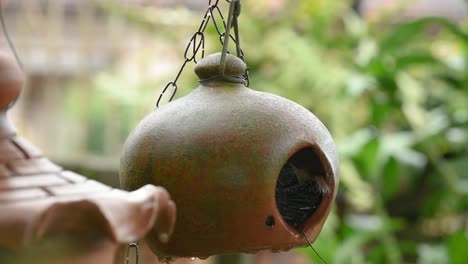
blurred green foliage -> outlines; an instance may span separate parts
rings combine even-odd
[[[467,263],[468,163],[468,31],[462,26],[441,18],[425,18],[397,24],[385,23],[367,23],[354,13],[347,1],[306,0],[289,2],[279,11],[269,9],[266,1],[250,1],[245,3],[241,20],[242,43],[250,70],[252,88],[281,95],[297,102],[314,112],[328,127],[336,139],[341,157],[341,181],[337,204],[322,233],[314,244],[316,248],[329,263],[439,263]],[[117,67],[112,71],[99,75],[94,83],[96,89],[104,94],[119,107],[113,107],[116,117],[125,116],[124,135],[148,111],[153,107],[157,97],[154,87],[163,87],[173,76],[163,79],[134,82],[128,72]],[[182,57],[185,43],[179,44],[177,34],[187,34],[189,29],[171,32],[167,28],[157,41],[164,41]],[[197,85],[190,66],[179,83],[180,90],[177,96],[183,96]],[[137,16],[133,9],[128,18],[157,35],[158,23]],[[149,57],[156,60],[165,55],[154,48],[141,51],[139,69],[144,69]],[[214,28],[208,28],[209,50],[221,50]],[[317,263],[321,262],[310,249],[300,249]],[[199,24],[198,20],[193,23],[193,32]],[[140,87],[130,91],[125,86]],[[116,13],[126,17],[126,11]],[[91,111],[103,111],[92,106]],[[90,100],[101,100],[97,97]]]

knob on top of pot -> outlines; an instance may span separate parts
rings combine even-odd
[[[15,100],[20,94],[24,83],[23,73],[14,58],[8,54],[0,51],[0,111],[8,108]]]
[[[195,68],[195,72],[200,79],[200,82],[206,82],[214,80],[222,80],[226,82],[237,83],[245,83],[243,76],[246,72],[247,68],[246,64],[239,58],[230,54],[226,54],[225,67],[224,75],[223,73],[222,75],[220,66],[222,57],[221,53],[216,53],[207,56],[197,63]]]

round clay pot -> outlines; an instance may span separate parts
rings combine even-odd
[[[0,51],[0,138],[2,138],[15,134],[15,130],[13,126],[10,122],[7,117],[7,111],[10,106],[14,103],[22,91],[22,87],[24,83],[23,73],[14,59],[6,53]]]
[[[161,243],[155,233],[146,237],[149,245],[158,255],[189,257],[206,257],[211,255],[233,252],[254,252],[265,249],[283,250],[306,245],[302,229],[313,242],[320,232],[332,205],[338,187],[338,161],[334,143],[331,136],[323,124],[307,109],[289,100],[272,94],[255,91],[245,87],[243,77],[247,66],[238,58],[228,54],[225,76],[220,76],[219,67],[221,54],[217,53],[206,57],[198,63],[195,70],[201,80],[201,85],[188,95],[159,108],[144,118],[128,138],[123,151],[120,174],[122,188],[133,190],[149,183],[162,186],[168,190],[177,206],[178,215],[173,237],[166,243]],[[279,176],[286,173],[289,163],[307,168],[308,177],[322,177],[327,190],[322,193],[313,212],[295,226],[279,209],[278,192]]]
[[[21,92],[24,81],[23,73],[14,59],[10,56],[4,52],[0,52],[0,106],[0,110],[3,110],[9,107],[15,100]]]

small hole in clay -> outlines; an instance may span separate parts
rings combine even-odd
[[[275,220],[273,216],[268,216],[265,223],[269,228],[270,226],[270,228],[274,226],[275,222]]]

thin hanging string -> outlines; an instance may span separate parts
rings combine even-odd
[[[134,243],[130,243],[127,248],[126,255],[125,264],[130,264],[130,251],[132,248],[135,249],[135,264],[139,264],[139,251],[138,242]]]
[[[320,258],[323,263],[327,264],[327,263],[320,255],[315,249],[312,244],[308,237],[307,236],[304,230],[301,230],[302,234],[306,240],[311,249],[313,250],[316,255]]]
[[[244,59],[240,45],[239,25],[238,19],[241,13],[241,4],[240,0],[237,2],[236,3],[234,9],[233,18],[234,18],[233,22],[233,26],[235,33],[234,38],[235,36],[236,42],[236,48],[237,56],[243,60],[245,60]]]
[[[9,34],[5,20],[3,10],[2,1],[0,0],[0,14],[1,28],[2,26],[3,33],[7,41],[8,45],[12,52],[19,66],[24,73],[24,68],[20,58],[19,59],[18,53],[12,40]]]
[[[227,56],[230,37],[228,36],[231,36],[230,32],[231,28],[233,25],[234,16],[234,12],[236,8],[236,4],[240,4],[238,0],[232,0],[230,3],[229,13],[228,18],[228,20],[226,28],[224,35],[224,41],[223,46],[220,63],[220,72],[221,76],[224,76],[225,72],[226,60],[226,56]],[[240,45],[239,44],[238,42],[236,46]]]

